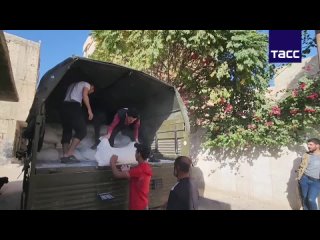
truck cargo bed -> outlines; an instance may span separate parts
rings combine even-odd
[[[128,209],[128,204],[129,182],[125,179],[115,179],[109,166],[105,167],[98,167],[96,161],[84,161],[74,164],[63,164],[57,161],[39,161],[36,165],[36,172],[33,178],[32,187],[33,191],[29,193],[32,200],[27,202],[31,204],[27,209],[97,209],[106,209]],[[172,168],[172,160],[162,160],[155,163],[151,162],[153,173],[150,186],[150,208],[156,208],[164,203],[167,199],[171,188],[176,180],[173,175]],[[106,196],[106,199],[102,199],[101,195]]]

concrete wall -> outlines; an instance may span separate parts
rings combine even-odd
[[[218,149],[212,152],[204,151],[199,145],[202,138],[203,131],[199,131],[191,136],[193,158],[196,162],[196,167],[193,174],[197,180],[200,187],[200,193],[204,196],[214,196],[214,192],[228,194],[233,196],[237,196],[241,199],[255,200],[267,203],[275,209],[300,209],[300,204],[295,171],[300,163],[302,154],[306,151],[306,145],[286,147],[279,149],[266,149],[262,147],[252,148],[240,151],[226,151],[222,149]]]
[[[19,102],[16,103],[0,101],[0,164],[3,164],[11,160],[13,156],[13,147],[16,131],[17,121],[25,121],[26,119],[33,101],[34,96],[39,75],[40,53],[40,43],[38,43],[5,33],[6,40],[9,52],[14,79],[19,97]]]

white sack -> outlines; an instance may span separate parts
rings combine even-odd
[[[122,134],[120,131],[116,136],[114,140],[114,147],[117,148],[121,148],[126,146],[130,144],[131,142],[131,140],[129,136],[123,135]]]
[[[94,144],[94,140],[92,136],[86,136],[85,138],[81,140],[81,141],[77,147],[78,150],[78,148],[81,149],[90,149],[93,144]]]
[[[82,160],[93,160],[94,162],[95,158],[95,155],[96,151],[89,148],[90,149],[79,149],[80,152],[82,156]]]
[[[118,157],[118,164],[132,164],[137,163],[135,157],[136,148],[134,146],[135,142],[132,142],[126,146],[121,148],[115,148],[111,147],[108,139],[102,137],[100,138],[101,142],[97,147],[97,151],[95,155],[95,158],[98,163],[98,166],[110,166],[110,159],[112,155],[117,155]]]
[[[59,160],[59,152],[55,149],[43,149],[38,153],[37,154],[37,159],[42,160],[54,161]]]
[[[49,143],[43,142],[41,150],[42,149],[55,149],[57,144],[53,143]]]
[[[59,138],[55,130],[51,128],[47,128],[47,126],[45,132],[44,136],[44,140],[42,140],[46,143],[52,144],[56,144],[60,142],[61,140],[61,138]]]

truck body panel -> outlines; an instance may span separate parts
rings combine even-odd
[[[96,94],[93,98],[93,104],[101,104],[106,110],[110,122],[118,109],[122,107],[136,107],[140,113],[141,123],[141,140],[152,147],[152,156],[149,161],[153,169],[153,175],[150,186],[150,208],[156,208],[167,200],[170,189],[176,181],[173,175],[173,160],[180,155],[189,155],[189,136],[190,128],[187,113],[179,94],[175,88],[157,79],[142,72],[110,63],[101,62],[77,57],[67,59],[46,73],[41,80],[31,109],[27,120],[28,126],[24,132],[24,137],[29,140],[28,150],[25,161],[23,191],[21,199],[21,209],[128,209],[128,188],[129,184],[127,180],[114,179],[110,167],[99,168],[95,161],[82,161],[76,164],[62,164],[58,161],[49,161],[37,158],[37,153],[41,150],[47,123],[60,123],[59,110],[63,101],[68,86],[73,82],[88,80],[96,86]]]

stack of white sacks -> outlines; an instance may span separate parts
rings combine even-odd
[[[45,133],[42,147],[40,152],[37,153],[37,159],[40,160],[51,161],[55,161],[59,159],[60,158],[59,153],[59,149],[61,153],[62,152],[61,147],[61,143],[62,130],[61,126],[60,126],[56,124],[47,124],[45,129]]]
[[[90,124],[87,128],[87,135],[80,143],[77,147],[75,151],[75,157],[81,161],[97,161],[99,166],[109,166],[110,157],[114,154],[118,155],[118,162],[121,164],[125,164],[136,163],[135,158],[135,151],[134,142],[131,142],[130,138],[119,133],[115,138],[114,147],[111,147],[107,139],[101,138],[102,142],[98,145],[97,150],[92,150],[91,147],[94,143],[94,128]],[[61,144],[62,132],[62,126],[58,124],[46,124],[45,134],[42,148],[40,152],[38,152],[37,157],[38,160],[53,161],[59,161],[62,156],[62,148]],[[100,136],[107,134],[107,126],[105,125],[101,127]]]

